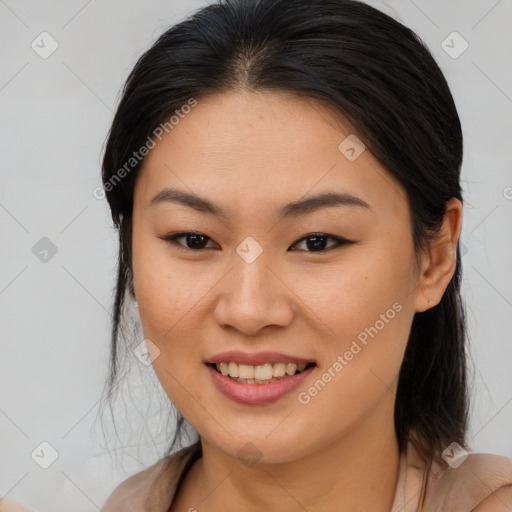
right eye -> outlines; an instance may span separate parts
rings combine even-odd
[[[190,251],[199,251],[204,249],[207,242],[210,238],[203,234],[198,232],[183,232],[159,238],[166,241],[170,244],[181,250]],[[178,241],[181,239],[185,239],[185,244]]]

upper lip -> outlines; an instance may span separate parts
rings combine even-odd
[[[305,364],[315,362],[314,360],[310,359],[302,358],[286,354],[275,352],[266,352],[250,353],[239,351],[229,351],[214,355],[205,361],[207,364],[226,363],[232,362],[254,366],[266,364],[283,363]]]

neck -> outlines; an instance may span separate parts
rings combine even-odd
[[[195,507],[199,510],[203,507],[212,512],[237,509],[251,512],[293,510],[353,512],[358,511],[387,512],[391,509],[397,483],[399,467],[399,453],[392,415],[380,413],[379,417],[367,418],[334,442],[314,450],[307,456],[286,463],[272,464],[259,463],[251,467],[244,466],[238,459],[231,457],[206,441],[202,439],[203,458],[199,459],[192,469],[195,491],[190,490],[189,498],[194,497]]]

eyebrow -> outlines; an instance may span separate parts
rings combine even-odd
[[[304,215],[326,207],[353,206],[365,208],[371,210],[370,205],[362,199],[346,192],[341,193],[329,191],[303,199],[285,204],[278,213],[279,220]],[[195,194],[171,188],[165,188],[158,193],[151,201],[148,207],[152,207],[159,204],[166,203],[173,203],[186,206],[200,212],[209,214],[226,219],[228,219],[229,215],[227,210],[220,206],[215,204],[210,201]]]

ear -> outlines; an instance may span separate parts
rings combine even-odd
[[[455,271],[457,255],[457,244],[461,233],[463,208],[461,201],[452,197],[446,204],[444,219],[439,233],[431,243],[430,248],[420,257],[420,272],[416,291],[415,312],[422,312],[433,307],[439,303]]]

